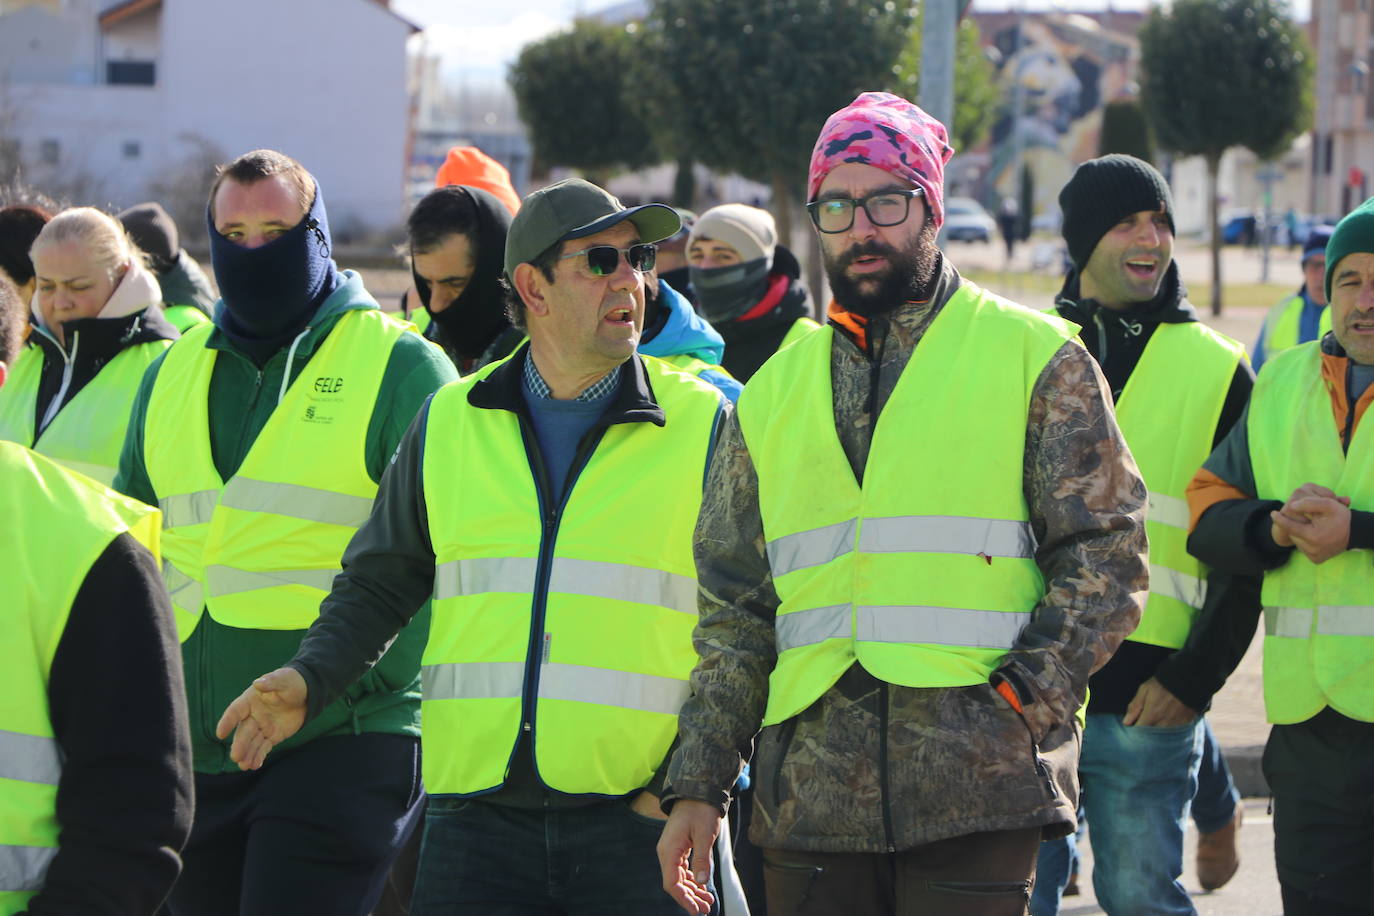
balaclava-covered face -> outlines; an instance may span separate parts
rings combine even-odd
[[[207,212],[212,264],[224,307],[216,322],[237,341],[250,340],[263,344],[263,351],[290,339],[302,330],[319,306],[338,285],[337,269],[331,258],[332,247],[322,191],[317,182],[314,199],[305,217],[283,235],[257,248],[244,248],[225,238],[215,227],[213,217]]]

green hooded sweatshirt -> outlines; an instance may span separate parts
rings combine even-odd
[[[226,706],[259,676],[281,666],[294,655],[305,630],[262,630],[227,627],[203,613],[195,630],[181,646],[191,724],[194,770],[199,773],[238,772],[229,755],[230,742],[216,739],[214,729]],[[318,737],[371,732],[419,736],[419,664],[429,629],[429,609],[427,605],[399,635],[380,662],[341,698],[272,752],[276,758]],[[286,366],[287,348],[277,351],[261,369],[217,328],[206,344],[224,354],[215,363],[209,391],[210,445],[216,468],[225,481],[235,473],[274,410]],[[408,331],[395,342],[380,387],[366,438],[365,461],[370,478],[379,481],[414,414],[432,393],[458,376],[441,349]],[[114,488],[153,506],[158,503],[146,470],[144,434],[149,397],[163,361],[161,357],[149,367],[136,397]],[[289,376],[294,381],[346,310],[379,308],[355,271],[343,271],[344,283],[318,308],[296,350]],[[157,443],[158,447],[175,448],[175,443]]]

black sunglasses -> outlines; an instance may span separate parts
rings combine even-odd
[[[589,272],[597,278],[612,275],[618,267],[622,252],[628,265],[634,270],[640,273],[654,269],[657,250],[656,244],[641,243],[622,249],[607,245],[597,245],[574,253],[561,256],[559,260],[567,259],[586,255]]]

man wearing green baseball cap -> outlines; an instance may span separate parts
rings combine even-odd
[[[246,769],[259,767],[269,750],[366,673],[428,597],[434,604],[422,669],[423,777],[430,796],[413,913],[568,912],[677,913],[677,907],[661,889],[655,851],[663,820],[658,797],[695,656],[696,584],[692,542],[706,466],[728,402],[713,386],[635,351],[643,323],[645,273],[654,267],[655,242],[679,230],[677,213],[659,203],[629,209],[597,186],[573,178],[528,195],[508,231],[505,261],[509,316],[530,338],[510,356],[438,391],[413,422],[383,480],[370,518],[352,542],[319,618],[288,665],[259,678],[227,709],[219,727],[224,736],[237,728],[232,756]]]

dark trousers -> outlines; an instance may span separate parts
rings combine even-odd
[[[183,855],[184,869],[168,900],[172,916],[365,916],[377,901],[393,860],[414,828],[422,798],[418,739],[397,735],[367,734],[319,738],[252,773],[196,774],[196,814],[189,843]]]
[[[981,833],[948,839],[889,854],[801,852],[764,849],[764,870],[770,916],[805,916],[827,914],[850,916],[1022,916],[1027,910],[1042,830],[1030,829]]]
[[[1263,769],[1273,794],[1276,862],[1286,916],[1374,914],[1374,724],[1355,721],[1327,708],[1303,723],[1274,726],[1264,751]]]
[[[431,796],[428,804],[417,885],[411,911],[414,916],[599,916],[631,913],[635,916],[680,916],[681,911],[663,889],[656,849],[664,821],[634,813],[626,800],[614,800],[574,809],[525,810],[469,799]]]

